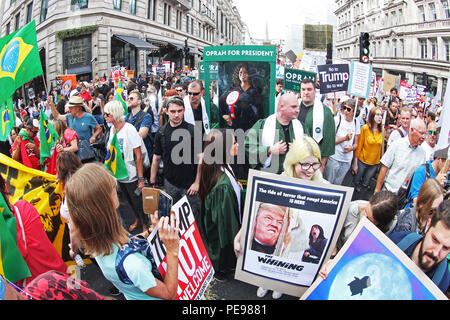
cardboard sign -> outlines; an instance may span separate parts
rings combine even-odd
[[[300,92],[300,85],[302,80],[306,78],[314,79],[313,80],[315,84],[316,81],[316,77],[317,77],[316,73],[306,71],[302,70],[292,69],[286,68],[284,74],[284,89],[290,91]]]
[[[57,75],[56,78],[56,90],[63,96],[69,96],[70,92],[75,89],[76,89],[77,86],[76,75]]]
[[[179,262],[178,269],[178,277],[177,300],[198,300],[202,298],[214,274],[214,270],[200,235],[198,227],[195,221],[194,215],[186,195],[172,207],[179,222],[180,233],[180,238],[178,258]],[[164,278],[167,270],[166,249],[158,234],[158,228],[155,228],[148,239],[159,271]]]
[[[347,91],[348,87],[349,79],[349,68],[348,64],[334,64],[332,65],[322,65],[317,67],[320,81],[320,90],[321,94],[329,93],[332,92]]]
[[[438,288],[403,251],[366,218],[362,217],[357,227],[333,260],[330,260],[328,275],[325,281],[320,276],[301,298],[303,300],[434,300],[438,299],[447,300],[446,296]]]
[[[398,76],[392,75],[388,73],[385,73],[383,77],[384,79],[383,88],[384,92],[390,92],[391,89],[395,87],[396,87],[397,81],[398,81],[400,77]]]
[[[351,188],[316,182],[267,173],[260,171],[250,170],[246,195],[243,223],[241,231],[241,247],[244,253],[239,256],[237,263],[235,278],[248,283],[291,295],[300,297],[308,287],[312,284],[322,265],[330,256],[335,245],[345,219],[353,190]],[[319,246],[312,245],[311,235],[320,229],[317,239],[321,242]],[[273,228],[260,228],[268,218],[272,222]],[[321,249],[315,251],[313,247]]]
[[[350,81],[348,87],[348,92],[350,96],[355,96],[367,99],[369,95],[372,75],[372,66],[368,64],[360,63],[361,62],[352,61],[351,68]]]

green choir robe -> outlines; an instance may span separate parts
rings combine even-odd
[[[245,150],[247,159],[248,159],[250,168],[257,170],[267,171],[271,173],[280,174],[284,171],[283,166],[287,151],[284,155],[272,155],[271,165],[266,168],[262,168],[268,158],[268,153],[269,147],[265,147],[260,142],[262,139],[262,132],[266,119],[262,119],[257,121],[249,131],[245,138]],[[278,120],[276,122],[276,134],[274,142],[282,141],[286,142],[286,138],[282,127]],[[293,126],[291,121],[289,128],[289,132],[290,138],[288,143],[292,142],[295,138]]]
[[[319,144],[318,142],[322,157],[329,157],[335,153],[335,125],[333,113],[331,111],[327,106],[324,106],[324,116],[323,133],[323,137]],[[304,123],[302,123],[304,132],[304,134],[308,136],[313,137],[313,105],[309,109],[309,110]],[[302,103],[299,108],[305,108]]]
[[[226,271],[236,267],[236,259],[234,251],[234,238],[240,229],[238,200],[230,180],[224,172],[219,178],[216,184],[207,195],[205,200],[201,205],[201,221],[203,225],[205,240],[205,246],[215,272],[222,271]]]

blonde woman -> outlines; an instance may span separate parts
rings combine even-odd
[[[321,153],[319,147],[312,137],[302,136],[301,138],[293,141],[286,156],[283,164],[284,170],[283,175],[300,179],[329,183],[323,177],[320,169],[321,165]],[[284,243],[281,252],[281,256],[292,256],[294,252],[299,252],[298,257],[300,262],[303,255],[302,251],[308,248],[308,244],[298,241],[291,243],[290,239],[307,239],[307,231],[300,216],[290,209],[289,218],[289,223]],[[234,240],[234,249],[237,256],[242,253],[240,242],[241,231],[239,231]],[[267,294],[268,290],[259,286],[257,292],[257,296],[261,298]],[[283,295],[275,290],[272,295],[273,299],[278,299]]]
[[[427,220],[432,216],[439,205],[443,200],[444,191],[438,180],[434,178],[426,180],[421,187],[418,195],[416,205],[412,207],[401,210],[398,214],[397,224],[395,227],[394,232],[407,231],[422,234],[426,226]]]
[[[137,252],[129,254],[123,262],[123,268],[133,284],[126,284],[121,281],[116,270],[116,257],[120,249],[129,242],[129,234],[123,227],[117,212],[119,201],[117,194],[117,181],[107,170],[104,166],[98,163],[88,163],[74,173],[66,183],[65,190],[71,227],[85,249],[85,253],[96,260],[105,277],[115,285],[124,295],[129,300],[168,299],[175,299],[178,283],[178,256],[179,240],[178,236],[179,228],[174,216],[161,218],[158,223],[159,231],[159,236],[166,247],[167,271],[164,281],[157,280],[152,273],[152,263],[144,256]],[[155,212],[155,220],[158,214]]]

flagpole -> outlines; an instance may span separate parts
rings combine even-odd
[[[44,86],[46,94],[48,93],[47,87],[46,84],[46,80],[44,76],[44,73],[42,73],[42,77],[44,84]]]

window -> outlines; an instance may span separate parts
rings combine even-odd
[[[129,5],[130,14],[136,15],[136,0],[130,0]]]
[[[419,12],[419,20],[423,22],[425,22],[426,21],[425,16],[425,11],[423,6],[418,6]]]
[[[186,16],[186,33],[189,33],[189,21],[190,17],[188,16]]]
[[[31,22],[32,18],[33,2],[32,2],[27,5],[27,16],[26,23],[27,23]]]
[[[430,16],[432,20],[437,20],[437,15],[435,5],[434,3],[430,3],[429,6],[430,12]]]
[[[450,61],[450,39],[446,39],[448,40],[445,40],[444,44],[445,48],[445,59],[446,61]]]
[[[10,33],[10,24],[9,22],[6,26],[6,35],[9,35]]]
[[[113,0],[113,8],[117,10],[121,10],[122,0]]]
[[[438,53],[437,49],[438,51],[437,44],[437,40],[435,39],[433,39],[429,42],[431,42],[431,59],[436,60],[437,58]]]
[[[41,22],[45,21],[48,9],[48,0],[42,0],[41,4],[40,21]]]
[[[422,59],[427,59],[427,40],[422,40],[424,39],[420,40],[419,39],[420,44],[421,56]]]
[[[88,8],[88,0],[71,0],[71,9],[74,10],[82,9],[84,8]]]
[[[20,26],[20,13],[18,13],[15,17],[15,30],[18,30]]]
[[[443,11],[444,9],[444,14],[446,19],[450,18],[450,12],[448,2],[447,0],[443,1],[442,0]]]
[[[392,42],[393,48],[393,57],[396,58],[397,56],[397,40],[393,40]]]
[[[404,40],[400,40],[400,57],[403,57],[401,58],[405,57],[404,52],[405,47],[404,44]]]

